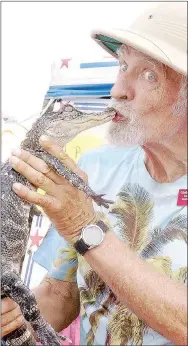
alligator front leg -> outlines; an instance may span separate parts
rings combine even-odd
[[[80,190],[85,192],[87,196],[89,196],[100,206],[104,206],[105,208],[109,208],[109,204],[113,204],[114,202],[110,200],[107,200],[103,198],[104,194],[96,194],[84,181],[81,177],[72,171],[64,165],[56,158],[49,154],[45,152],[40,152],[42,153],[37,154],[37,156],[44,160],[48,165],[50,167],[60,175],[64,177],[66,179],[75,187]]]
[[[28,287],[24,285],[17,273],[7,270],[3,272],[1,279],[1,285],[3,294],[13,299],[20,307],[22,313],[24,317],[31,325],[37,337],[43,346],[49,345],[58,346],[62,346],[61,338],[55,331],[44,319],[40,314],[35,297]],[[30,344],[21,344],[20,342],[19,346],[25,345],[30,346]],[[15,343],[10,343],[10,345],[15,345]],[[32,346],[36,344],[31,344]]]
[[[36,346],[37,344],[35,340],[26,323],[25,322],[22,326],[10,333],[1,340],[4,342],[3,345],[12,346]],[[0,298],[3,299],[3,297]]]

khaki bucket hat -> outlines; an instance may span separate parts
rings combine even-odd
[[[92,30],[91,35],[94,40],[103,48],[112,55],[117,58],[117,49],[121,44],[126,44],[140,51],[165,64],[184,75],[187,75],[187,2],[154,2],[149,9],[137,18],[131,26],[127,28],[123,26],[121,28],[113,29],[100,29]],[[117,8],[122,5],[117,3]]]

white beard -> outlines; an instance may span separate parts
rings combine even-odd
[[[146,141],[146,133],[144,129],[135,112],[129,107],[127,105],[125,101],[117,102],[113,101],[111,105],[128,120],[125,122],[111,122],[108,128],[106,136],[108,143],[118,146],[130,146],[143,145]]]
[[[145,133],[142,132],[140,128],[137,127],[139,126],[131,126],[130,123],[125,123],[121,122],[119,123],[115,123],[111,122],[106,135],[106,138],[109,143],[113,145],[120,146],[131,146],[142,145],[145,143],[146,139]]]

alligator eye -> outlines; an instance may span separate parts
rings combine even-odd
[[[68,106],[65,106],[64,111],[69,112],[73,111],[72,110],[72,107],[70,105],[66,105]]]
[[[70,116],[74,119],[77,118],[77,113],[75,113]]]
[[[70,115],[69,114],[65,114],[64,117],[64,119],[69,119],[70,117]]]

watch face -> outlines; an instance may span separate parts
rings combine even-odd
[[[94,225],[88,225],[82,232],[82,236],[85,243],[89,246],[95,246],[100,245],[104,238],[104,234],[102,230],[98,226]]]

